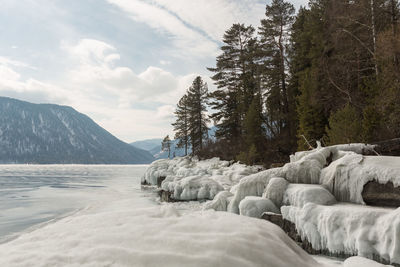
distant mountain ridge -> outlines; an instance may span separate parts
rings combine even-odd
[[[143,164],[152,162],[154,159],[150,153],[144,150],[136,148],[118,139],[100,126],[87,116],[70,107],[51,104],[35,104],[10,98],[0,97],[0,163],[66,164]]]

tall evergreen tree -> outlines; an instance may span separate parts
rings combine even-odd
[[[290,153],[293,148],[294,144],[291,140],[295,137],[296,120],[294,94],[288,90],[288,71],[289,67],[288,50],[290,31],[295,18],[295,10],[293,5],[282,0],[273,0],[270,5],[266,6],[265,18],[261,22],[261,27],[259,28],[261,55],[263,56],[264,70],[263,74],[266,100],[266,117],[267,125],[271,137],[282,141],[279,149]]]
[[[216,111],[211,116],[218,128],[216,135],[218,138],[222,138],[226,140],[235,148],[236,153],[240,149],[243,131],[243,123],[247,110],[251,103],[255,91],[259,90],[259,86],[255,77],[257,70],[254,60],[256,43],[254,36],[255,29],[251,26],[246,26],[242,24],[235,24],[225,32],[223,39],[224,44],[221,48],[222,52],[217,58],[215,68],[207,68],[211,71],[215,73],[212,77],[218,89],[210,94],[210,105]]]
[[[188,96],[185,94],[179,101],[175,112],[176,120],[172,125],[174,127],[175,135],[175,139],[177,139],[178,140],[177,147],[180,148],[184,147],[185,151],[185,156],[187,155],[189,143],[190,141],[190,130],[189,126],[190,122],[190,114]]]
[[[188,90],[187,95],[187,103],[189,114],[189,124],[190,137],[193,154],[195,155],[202,149],[204,141],[208,138],[208,129],[207,124],[209,120],[208,119],[205,113],[206,111],[206,103],[208,95],[208,85],[204,82],[200,76],[197,76],[194,80],[191,86]]]

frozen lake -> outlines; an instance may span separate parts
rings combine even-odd
[[[140,179],[148,165],[0,165],[0,243],[10,239],[22,232],[46,222],[59,218],[90,206],[96,203],[117,197],[123,194],[135,195],[139,197],[145,195],[151,198],[154,194],[150,191],[144,193],[140,188]],[[149,205],[156,204],[150,201]]]

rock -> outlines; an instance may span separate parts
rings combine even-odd
[[[375,206],[394,207],[400,207],[400,187],[394,187],[393,183],[389,182],[385,184],[381,184],[375,181],[371,181],[364,185],[362,193],[362,197],[364,201],[367,205]]]
[[[281,214],[276,214],[267,212],[262,214],[261,218],[270,222],[278,226],[292,239],[301,247],[308,253],[314,255],[323,255],[331,257],[343,258],[344,259],[349,257],[358,256],[354,254],[350,254],[342,252],[331,252],[328,250],[315,250],[310,242],[306,238],[302,239],[298,232],[297,232],[295,224],[283,218]],[[383,264],[391,264],[387,260],[383,258],[378,255],[374,254],[372,259]],[[399,264],[391,263],[393,267],[394,266],[399,267]]]
[[[263,197],[270,199],[276,206],[276,207],[280,208],[282,205],[283,198],[287,187],[289,183],[283,178],[277,177],[273,177],[275,178],[271,178],[269,182],[263,195]]]
[[[160,189],[162,182],[167,178],[164,176],[159,176],[157,179],[157,187],[159,187]]]
[[[163,202],[179,202],[182,200],[177,200],[172,197],[173,193],[172,193],[168,191],[166,191],[162,189],[160,189],[159,191],[158,189],[158,194],[160,197],[160,201]]]
[[[247,196],[240,202],[239,207],[240,215],[248,216],[249,217],[260,218],[264,212],[267,212],[280,213],[280,211],[271,200],[265,198],[253,196]]]

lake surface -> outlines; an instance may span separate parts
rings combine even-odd
[[[130,195],[140,197],[147,197],[154,200],[155,196],[154,191],[141,191],[140,180],[148,165],[0,165],[0,243],[13,238],[22,232],[27,231],[44,223],[61,218],[82,209],[89,207],[102,201],[124,195]],[[149,206],[157,202],[148,201]]]

